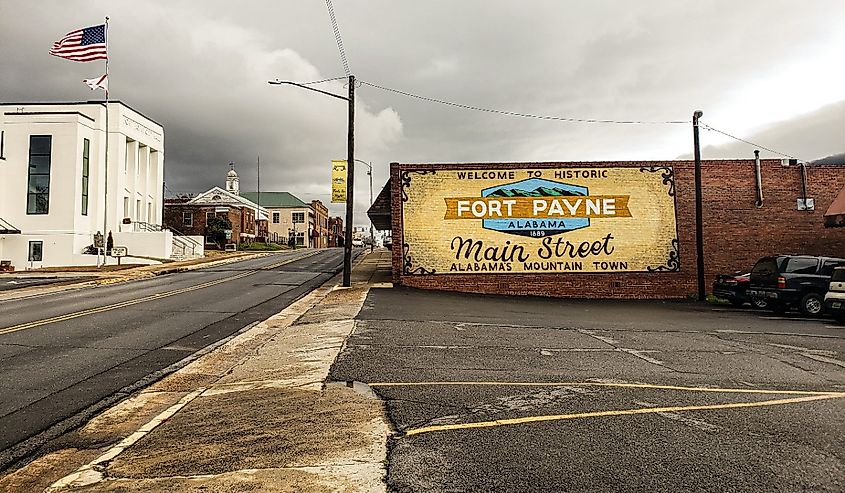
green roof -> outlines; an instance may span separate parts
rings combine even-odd
[[[304,202],[289,192],[260,192],[260,206],[273,208],[274,207],[288,208],[301,207],[309,207],[309,204]],[[253,202],[258,203],[258,192],[240,192],[240,196]]]

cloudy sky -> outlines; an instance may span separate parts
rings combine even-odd
[[[534,1],[452,0],[333,0],[351,72],[363,81],[441,100],[515,112],[571,118],[657,122],[689,120],[694,109],[704,110],[703,123],[806,161],[845,151],[845,28],[845,3],[840,0],[787,1],[767,0]],[[80,80],[102,75],[102,62],[76,63],[48,56],[50,44],[72,29],[98,24],[108,15],[111,93],[165,126],[166,184],[173,192],[197,192],[222,183],[230,160],[236,162],[243,190],[255,189],[255,157],[261,156],[262,190],[287,190],[305,199],[329,200],[330,160],[346,157],[346,103],[293,87],[267,85],[274,78],[305,82],[345,75],[324,0],[215,1],[0,1],[0,102],[82,100],[97,98]],[[388,162],[426,162],[671,159],[691,154],[690,124],[594,124],[532,119],[466,110],[427,102],[364,85],[357,90],[356,157],[373,163],[375,194],[387,179]],[[703,158],[750,157],[754,148],[710,131],[702,132]],[[363,224],[368,200],[367,177],[362,168],[356,177],[356,221]],[[346,91],[341,81],[316,86],[339,94]],[[342,206],[331,205],[330,212],[342,216]]]

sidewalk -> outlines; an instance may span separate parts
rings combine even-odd
[[[354,327],[354,319],[371,288],[390,286],[390,252],[383,250],[362,256],[353,271],[353,287],[338,290],[339,276],[271,318],[235,335],[179,370],[111,408],[54,445],[54,451],[0,479],[1,491],[101,492],[118,491],[272,491],[277,492],[384,491],[387,428],[381,401],[364,391],[341,384],[325,383],[330,367]]]

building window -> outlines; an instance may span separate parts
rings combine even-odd
[[[136,200],[136,216],[135,220],[137,221],[141,221],[142,220],[141,211],[142,213],[141,204],[141,200],[137,199]]]
[[[304,212],[293,212],[292,215],[292,222],[295,223],[304,223],[305,217]]]
[[[213,212],[206,212],[206,224],[207,226],[209,222],[211,222],[215,215],[215,213]]]
[[[28,256],[28,261],[33,262],[41,262],[43,258],[43,241],[29,241]]]
[[[51,158],[51,135],[30,135],[28,179],[27,214],[49,214],[49,193]]]
[[[123,214],[124,218],[129,218],[129,197],[124,197],[123,200]]]
[[[276,224],[280,223],[280,213],[278,212],[273,212],[272,215],[272,221],[275,225]]]
[[[192,227],[193,225],[193,214],[190,212],[183,212],[183,225],[186,227]]]
[[[82,171],[82,196],[81,198],[82,216],[88,216],[89,192],[89,167],[90,161],[89,157],[90,147],[90,143],[89,139],[83,139]]]

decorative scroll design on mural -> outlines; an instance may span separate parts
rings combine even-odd
[[[671,249],[666,264],[656,267],[647,267],[648,272],[676,272],[680,271],[679,240],[677,238],[672,240],[671,245]]]
[[[642,172],[646,172],[646,171],[654,173],[656,172],[660,172],[663,179],[663,184],[668,186],[668,195],[674,197],[675,195],[675,185],[674,172],[673,168],[666,166],[652,166],[650,167],[641,167],[640,170]]]
[[[436,170],[414,170],[410,171],[406,170],[401,172],[401,198],[402,202],[408,202],[408,196],[406,190],[407,187],[410,187],[411,181],[411,173],[414,173],[422,175],[432,174],[436,174]]]
[[[407,243],[403,243],[403,275],[429,275],[436,274],[436,269],[429,270],[423,267],[419,267],[413,268],[413,258],[409,255],[410,245]]]

